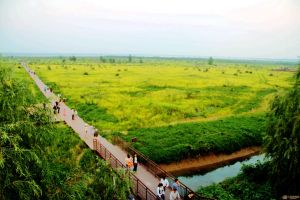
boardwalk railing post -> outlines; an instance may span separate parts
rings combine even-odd
[[[99,151],[100,157],[101,155],[101,153],[102,145],[103,144],[99,143],[100,148]]]
[[[148,189],[146,186],[146,200],[149,199],[147,197]]]
[[[109,162],[112,167],[111,156],[111,151],[110,153],[109,156],[110,154],[109,158]]]
[[[137,186],[136,184],[136,192],[138,195],[138,178],[136,181]]]

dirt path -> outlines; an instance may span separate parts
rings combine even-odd
[[[231,154],[220,154],[218,155],[212,154],[200,157],[193,159],[185,159],[178,162],[167,164],[162,164],[159,166],[168,172],[176,174],[187,172],[203,170],[207,170],[233,161],[235,160],[244,159],[256,154],[257,154],[261,151],[261,147],[248,147],[250,148],[245,148],[239,151],[235,152]]]

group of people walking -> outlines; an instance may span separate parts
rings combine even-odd
[[[172,200],[178,200],[182,199],[180,196],[179,192],[180,186],[179,180],[176,178],[174,181],[174,182],[171,187],[169,185],[169,183],[168,178],[167,180],[165,176],[163,176],[160,181],[157,187],[156,193],[157,197],[157,200],[165,200],[166,198],[166,192],[167,188],[169,188],[171,189],[171,191],[169,195],[169,199]],[[194,193],[193,191],[189,192],[185,197],[184,195],[184,200],[189,200],[193,199],[195,194]]]
[[[54,104],[53,108],[54,112],[54,114],[59,114],[60,113],[61,101],[55,101]]]
[[[168,188],[172,190],[171,191],[169,195],[169,199],[172,200],[180,200],[182,199],[181,197],[179,193],[180,185],[179,180],[176,178],[173,184],[170,186],[168,179],[165,176],[161,177],[161,178],[156,190],[156,194],[157,200],[165,200],[166,198],[166,191]],[[127,155],[125,159],[125,162],[126,168],[128,171],[132,170],[133,172],[137,172],[138,162],[137,154],[135,152],[133,157],[128,154]],[[193,190],[183,198],[185,200],[191,200],[193,199],[195,194],[194,194]]]
[[[54,102],[53,109],[54,114],[60,114],[61,108],[61,107],[63,107],[63,116],[66,116],[67,115],[67,111],[65,106],[61,106],[63,105],[64,100],[63,102],[63,100],[59,98],[59,100],[57,100]],[[77,110],[76,111],[73,107],[71,110],[71,119],[74,120],[76,119],[77,115],[78,115]]]
[[[136,172],[137,171],[138,163],[137,155],[135,152],[133,157],[131,157],[128,153],[127,156],[125,159],[126,168],[127,170],[131,170],[131,168],[133,172]]]
[[[94,137],[97,137],[99,133],[98,130],[98,129],[91,125],[90,127],[87,123],[85,123],[84,128],[84,132],[86,135],[89,134],[94,135]]]

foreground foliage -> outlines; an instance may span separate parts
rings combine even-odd
[[[76,136],[74,132],[63,124],[58,124],[55,128],[53,132],[49,137],[50,145],[43,149],[46,149],[41,156],[43,160],[42,165],[43,171],[41,185],[44,191],[43,198],[50,199],[126,199],[130,190],[129,185],[129,181],[126,176],[124,171],[116,172],[103,161],[99,158]]]
[[[299,194],[300,182],[300,165],[299,161],[300,155],[300,150],[299,146],[300,138],[300,68],[299,68],[294,87],[284,94],[276,96],[271,105],[271,109],[268,115],[268,119],[267,134],[265,138],[265,148],[267,156],[271,158],[271,176],[278,193],[281,194]]]
[[[10,70],[0,65],[0,148],[0,199],[28,199],[41,197],[42,193],[42,189],[39,185],[38,181],[40,177],[41,167],[41,160],[38,156],[37,151],[41,143],[40,136],[48,133],[48,129],[51,125],[49,115],[46,115],[42,108],[36,104],[34,96],[31,96],[25,84],[14,80],[11,76]]]

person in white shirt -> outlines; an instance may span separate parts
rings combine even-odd
[[[72,120],[75,120],[77,117],[77,110],[73,109],[72,118]]]
[[[169,181],[165,178],[167,177],[163,176],[160,181],[160,183],[164,184],[163,185],[164,191],[166,191],[166,188],[169,187]]]
[[[157,199],[161,200],[165,200],[165,192],[163,188],[163,184],[161,183],[159,183],[157,189]]]
[[[138,162],[137,158],[137,154],[135,152],[133,159],[133,164],[134,166],[133,171],[136,172],[137,170]]]
[[[176,188],[172,188],[174,189],[170,192],[170,200],[180,200],[180,196]]]
[[[71,110],[72,118],[73,121],[75,118],[75,109],[73,107]]]

